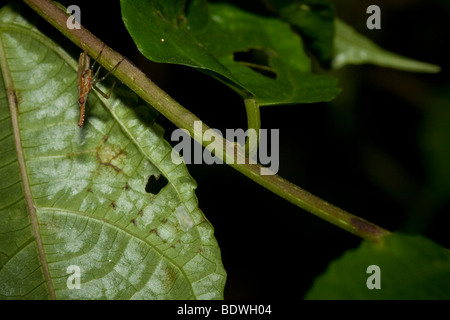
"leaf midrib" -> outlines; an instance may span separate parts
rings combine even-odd
[[[26,202],[33,234],[37,249],[39,258],[50,299],[55,300],[56,298],[55,292],[49,271],[39,227],[37,219],[36,210],[32,196],[26,168],[20,135],[18,116],[18,101],[15,93],[14,86],[11,75],[5,55],[3,43],[0,31],[0,65],[2,72],[8,99],[8,103],[10,111],[14,140],[22,183],[23,183],[24,197]]]

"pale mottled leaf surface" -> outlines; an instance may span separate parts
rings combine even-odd
[[[93,91],[88,99],[88,110],[85,125],[81,130],[77,125],[79,114],[77,86],[77,61],[33,27],[13,7],[7,6],[0,11],[0,55],[2,70],[0,88],[0,299],[47,299],[52,291],[58,299],[222,299],[226,275],[213,229],[199,208],[195,193],[196,183],[189,174],[184,164],[176,165],[171,161],[171,146],[162,138],[163,130],[155,122],[155,113],[149,106],[141,105],[137,97],[119,86],[108,101]],[[81,288],[70,290],[67,286],[67,266],[78,265],[81,270]],[[164,176],[169,182],[156,195],[145,192],[148,179],[152,175],[156,177]],[[7,99],[6,80],[12,84],[17,100],[17,117],[10,112],[11,100]],[[27,204],[27,199],[36,212],[36,223],[31,219],[33,210]],[[16,118],[19,131],[14,133],[11,123]],[[23,152],[23,160],[18,153],[16,143]],[[50,285],[45,280],[44,274],[48,274]],[[25,168],[25,175],[21,173],[20,167]]]

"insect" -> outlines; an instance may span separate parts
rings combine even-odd
[[[80,106],[80,117],[78,125],[81,129],[84,123],[86,103],[87,103],[88,96],[92,88],[93,88],[103,96],[107,99],[111,96],[112,91],[114,88],[116,81],[114,80],[111,88],[107,94],[102,91],[97,87],[95,85],[105,79],[111,73],[117,68],[124,58],[117,63],[107,74],[100,78],[98,76],[101,66],[98,67],[94,74],[94,67],[104,48],[104,45],[91,67],[90,64],[90,59],[83,44],[82,45],[84,51],[80,55],[79,59],[78,72],[78,85],[79,97],[78,101]]]

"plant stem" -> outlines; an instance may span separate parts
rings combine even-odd
[[[240,147],[221,139],[217,139],[213,144],[202,140],[203,133],[210,128],[202,122],[201,128],[194,123],[200,119],[183,107],[157,86],[140,70],[125,58],[113,73],[116,77],[173,123],[180,128],[186,129],[196,140],[209,149],[214,145],[219,152],[215,152],[223,159],[235,159],[236,153],[246,159],[246,164],[229,164],[235,169],[274,193],[298,206],[335,225],[360,237],[372,241],[377,241],[388,233],[388,231],[372,223],[351,214],[326,202],[277,175],[261,175],[262,166],[255,164],[250,164],[244,150]],[[81,48],[81,42],[90,56],[97,56],[100,50],[104,47],[102,54],[98,62],[103,65],[106,69],[110,70],[124,57],[106,46],[86,29],[68,29],[65,24],[69,16],[49,0],[24,0],[30,7]],[[250,125],[259,127],[259,121],[255,122],[255,105],[259,113],[259,109],[254,100],[246,102],[246,107],[251,110],[249,117]]]
[[[261,129],[260,110],[259,105],[254,97],[244,98],[244,100],[246,111],[248,125],[248,136],[246,144],[247,156],[250,158],[254,158],[256,154],[258,148],[259,142],[259,130]],[[250,138],[250,130],[255,130],[256,140],[253,144]]]

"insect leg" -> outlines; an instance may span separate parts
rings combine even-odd
[[[92,65],[91,68],[93,71],[95,64],[96,64],[104,49],[106,45],[107,44],[103,44],[103,46],[95,60]],[[100,65],[96,73],[97,74],[101,67]]]
[[[93,88],[104,97],[104,98],[109,99],[109,98],[111,95],[113,90],[116,83],[116,81],[115,79],[110,89],[107,94],[105,93],[100,89],[94,85]]]
[[[124,58],[118,62],[107,74],[102,77],[98,79],[97,78],[100,68],[100,66],[97,70],[94,76],[93,84],[93,88],[98,92],[104,97],[108,99],[110,97],[116,83],[116,78],[114,81],[108,93],[106,94],[97,87],[94,85],[97,83],[104,80],[107,76],[115,70],[125,58]]]
[[[100,69],[100,66],[95,73],[94,78],[94,83],[100,82],[106,79],[106,77],[110,74],[115,71],[120,64],[125,58],[126,57],[124,57],[108,72],[102,77],[97,79],[98,74]]]

